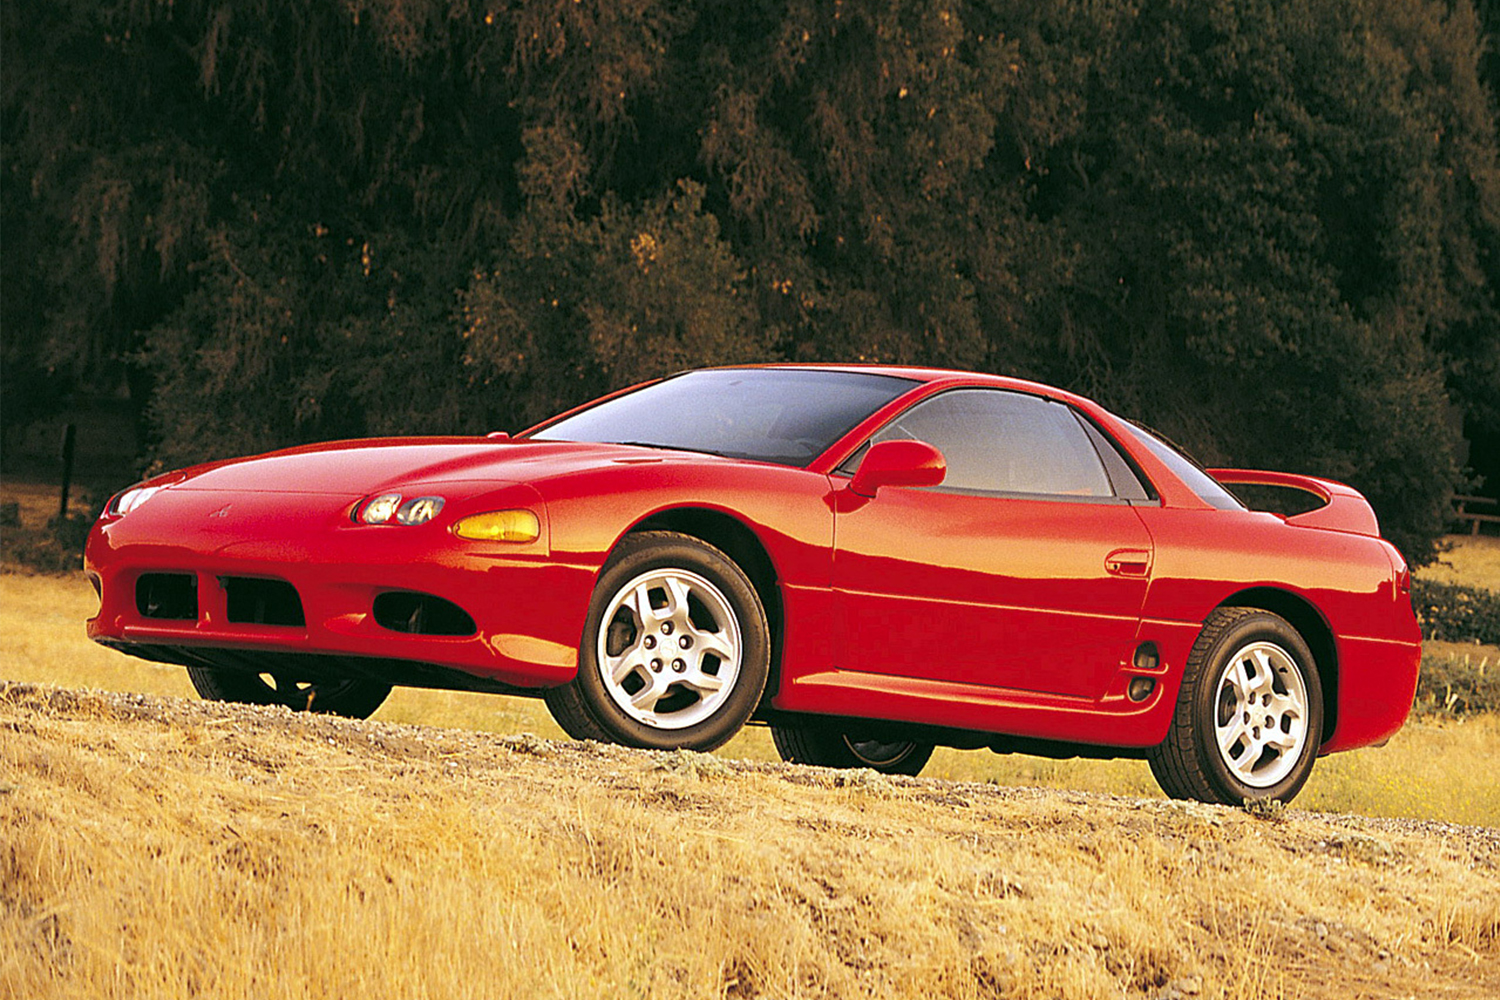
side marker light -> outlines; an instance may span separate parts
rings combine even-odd
[[[540,534],[540,524],[536,513],[525,509],[514,509],[472,515],[461,519],[452,528],[453,533],[459,537],[473,540],[524,543],[536,540]]]

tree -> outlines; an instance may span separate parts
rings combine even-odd
[[[105,5],[55,0],[4,21],[6,372],[35,364],[71,379],[110,380],[127,360],[154,427],[153,458],[167,464],[328,436],[512,428],[606,389],[693,364],[762,360],[870,360],[990,368],[1075,387],[1156,425],[1209,460],[1343,477],[1372,496],[1388,534],[1416,559],[1429,555],[1457,476],[1447,408],[1458,405],[1475,427],[1500,430],[1500,340],[1495,331],[1500,218],[1492,60],[1467,0],[1163,0],[1160,4],[791,0],[482,3],[477,0],[322,0],[297,7],[205,0]]]
[[[1445,411],[1450,398],[1477,414],[1500,400],[1495,373],[1497,186],[1493,103],[1471,73],[1479,42],[1474,17],[1462,6],[1348,0],[1291,8],[1275,3],[1183,2],[1081,23],[1064,8],[1041,7],[1036,32],[1051,39],[1070,32],[1074,43],[1033,50],[1059,59],[1037,65],[1036,78],[1073,96],[1072,113],[1032,158],[1037,210],[1072,250],[1029,328],[1040,341],[1026,350],[1044,377],[1077,384],[1162,427],[1208,459],[1318,473],[1348,480],[1372,497],[1389,536],[1419,559],[1442,529],[1457,468]],[[1083,50],[1087,63],[1061,61]]]

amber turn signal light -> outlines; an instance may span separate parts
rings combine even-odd
[[[524,543],[536,540],[540,533],[539,519],[534,512],[524,509],[514,509],[472,515],[459,520],[452,528],[453,533],[460,537],[473,540],[498,541]]]

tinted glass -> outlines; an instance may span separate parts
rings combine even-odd
[[[1215,508],[1240,510],[1245,509],[1243,504],[1203,470],[1198,464],[1174,446],[1137,424],[1131,424],[1128,428],[1148,448],[1180,479],[1202,499]]]
[[[1114,495],[1098,453],[1068,406],[1033,396],[1000,390],[956,390],[940,394],[909,409],[879,431],[871,442],[910,437],[933,445],[943,453],[949,470],[939,490],[1104,498]]]
[[[914,381],[892,376],[822,370],[772,369],[725,369],[688,372],[601,403],[538,430],[534,439],[638,444],[653,447],[688,450],[804,467],[839,438],[881,406],[914,387]]]

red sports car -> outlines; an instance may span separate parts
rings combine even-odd
[[[185,666],[204,697],[368,716],[396,684],[540,696],[569,735],[654,748],[716,748],[751,720],[767,723],[788,761],[915,775],[937,745],[1057,755],[1144,756],[1169,795],[1228,803],[1295,796],[1319,754],[1382,742],[1402,725],[1413,699],[1420,653],[1406,566],[1358,492],[1334,482],[1279,473],[1201,469],[1162,438],[1074,394],[1017,379],[914,368],[787,365],[690,371],[608,396],[515,436],[374,439],[302,447],[160,475],[114,496],[88,540],[86,568],[102,602],[88,635],[131,655]],[[1289,489],[1309,501],[1292,516],[1247,509],[1231,488]]]

